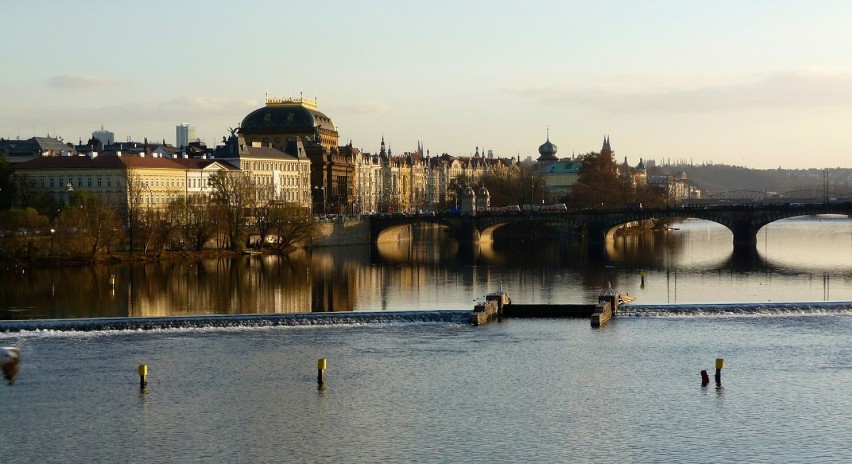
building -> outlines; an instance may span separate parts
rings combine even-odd
[[[114,133],[110,131],[106,130],[101,125],[101,129],[92,133],[92,139],[98,140],[102,146],[108,146],[114,144],[115,140]]]
[[[306,208],[311,207],[311,161],[307,156],[305,148],[299,139],[289,142],[283,150],[273,147],[265,146],[256,141],[249,145],[244,138],[235,132],[224,145],[218,148],[215,153],[215,159],[226,162],[250,176],[257,188],[258,199],[264,199],[277,202],[295,203]]]
[[[343,147],[338,146],[339,136],[336,126],[330,118],[317,109],[316,100],[312,101],[300,97],[299,99],[289,99],[267,98],[265,106],[250,113],[243,119],[238,131],[248,147],[261,147],[274,148],[289,154],[288,147],[301,144],[310,162],[310,190],[313,200],[313,207],[316,211],[340,213],[351,211],[356,199],[354,188],[355,182],[355,160],[356,154],[351,145]]]
[[[562,198],[570,193],[573,187],[577,182],[582,166],[582,158],[572,156],[571,158],[564,158],[552,163],[550,163],[540,169],[539,173],[542,177],[546,186],[546,198],[542,198],[543,201]]]
[[[205,190],[209,177],[218,171],[235,169],[226,163],[210,159],[172,158],[147,155],[101,155],[91,153],[87,155],[44,156],[19,164],[15,168],[21,187],[19,191],[26,192],[37,190],[46,191],[52,194],[58,205],[65,206],[74,192],[86,190],[97,196],[106,204],[120,210],[127,209],[129,195],[139,195],[138,204],[146,208],[162,211],[171,200],[197,193],[208,194]]]
[[[194,127],[187,123],[181,123],[176,126],[176,142],[175,146],[179,148],[183,148],[187,146],[192,142],[194,142],[197,140],[195,127]]]
[[[558,157],[556,155],[558,149],[556,145],[550,142],[549,137],[549,129],[548,127],[546,142],[540,146],[538,150],[540,154],[539,158],[537,160],[540,166],[544,166],[554,162],[558,161]]]
[[[381,208],[379,200],[383,191],[383,166],[379,156],[363,152],[357,149],[353,149],[355,172],[355,212],[361,214],[366,214],[379,212]]]
[[[0,139],[0,156],[6,157],[9,162],[14,164],[36,159],[43,156],[59,156],[76,155],[77,152],[74,147],[56,138],[48,137],[34,137],[26,140],[18,140]]]

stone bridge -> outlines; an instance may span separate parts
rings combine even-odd
[[[370,224],[371,241],[375,243],[387,240],[395,241],[410,234],[410,225],[418,223],[432,223],[448,228],[453,236],[461,243],[470,242],[491,241],[493,232],[500,227],[514,223],[528,224],[532,227],[553,227],[573,230],[590,243],[601,244],[621,225],[640,220],[670,218],[693,218],[711,221],[725,226],[732,232],[734,247],[749,246],[756,244],[758,231],[764,226],[775,221],[791,217],[824,214],[852,215],[852,202],[802,204],[796,203],[773,205],[745,205],[689,206],[653,209],[589,210],[558,212],[482,213],[474,215],[391,215],[372,217]]]

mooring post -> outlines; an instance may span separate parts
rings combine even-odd
[[[706,369],[701,370],[701,384],[703,388],[709,384],[709,376]]]
[[[721,387],[721,370],[723,369],[724,365],[724,359],[720,358],[717,358],[715,364],[715,379],[716,385],[717,387]]]
[[[140,364],[137,369],[140,380],[140,390],[145,390],[147,386],[147,364]]]
[[[320,387],[324,385],[324,372],[327,366],[327,358],[320,358],[317,362],[317,382]]]

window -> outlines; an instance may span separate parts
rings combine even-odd
[[[87,179],[87,187],[92,187],[92,178],[90,177],[88,178]]]
[[[102,186],[102,179],[103,178],[99,177],[97,179],[97,186],[100,187]]]
[[[55,187],[54,183],[54,179],[52,178],[50,178],[50,183],[49,181],[50,188],[54,188]]]

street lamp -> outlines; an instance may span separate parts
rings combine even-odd
[[[50,229],[51,237],[51,256],[53,256],[54,252],[54,237],[55,229],[53,228]]]
[[[319,192],[322,198],[322,205],[321,214],[325,214],[326,206],[325,186],[316,186],[312,188],[314,188],[315,192]]]

